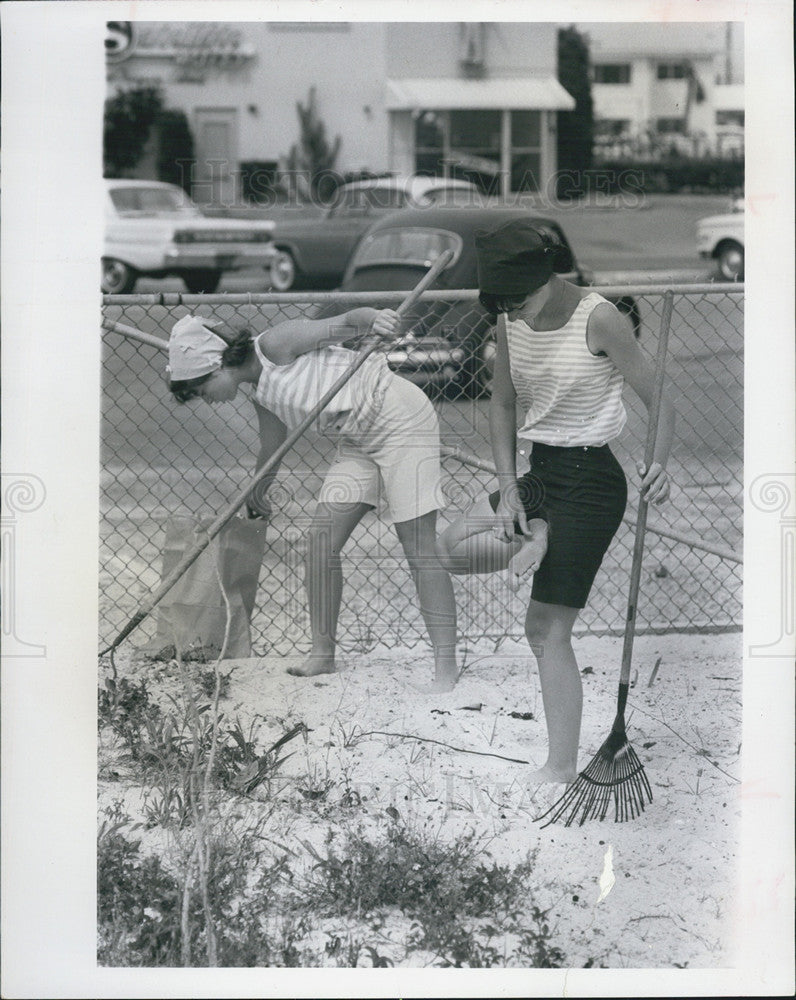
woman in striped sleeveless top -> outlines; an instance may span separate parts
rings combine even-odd
[[[390,371],[383,353],[373,353],[323,410],[313,429],[337,440],[337,456],[324,479],[309,532],[305,576],[313,646],[305,663],[288,671],[303,677],[336,671],[336,633],[343,586],[341,551],[364,513],[375,508],[383,495],[408,562],[434,653],[435,677],[430,691],[450,691],[457,680],[455,603],[451,579],[436,555],[436,515],[442,501],[438,423],[434,409],[421,389]],[[236,331],[230,342],[215,334],[209,321],[187,315],[174,326],[169,343],[170,389],[180,403],[197,396],[211,403],[233,400],[241,386],[252,383],[260,436],[258,467],[262,466],[355,360],[356,352],[340,345],[367,335],[390,339],[399,332],[400,316],[392,309],[357,308],[339,316],[316,320],[286,320],[253,338],[250,330]],[[254,489],[248,503],[250,516],[270,516],[270,508],[265,495],[276,474],[276,469]]]
[[[513,588],[525,574],[534,573],[524,629],[538,665],[548,737],[548,760],[531,776],[533,781],[567,783],[576,779],[583,688],[571,641],[574,623],[585,604],[601,561],[621,522],[627,501],[627,480],[608,444],[622,429],[627,419],[621,396],[626,381],[649,408],[655,374],[617,308],[598,294],[562,279],[554,272],[563,248],[522,218],[476,235],[481,303],[497,320],[497,350],[489,420],[493,454],[498,473],[499,490],[478,501],[443,532],[437,545],[443,564],[453,573],[480,573],[506,569]],[[653,463],[647,471],[639,466],[640,490],[649,502],[660,503],[668,497],[670,486],[665,468],[673,435],[674,409],[664,393]],[[517,479],[517,452],[530,462],[528,470]]]

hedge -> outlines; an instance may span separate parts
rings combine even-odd
[[[700,159],[696,160],[674,159],[660,161],[642,161],[620,160],[604,161],[598,166],[586,171],[589,190],[609,194],[615,194],[628,189],[629,184],[637,193],[702,193],[707,192],[726,193],[744,189],[744,159]]]

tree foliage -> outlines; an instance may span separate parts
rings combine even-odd
[[[300,125],[299,141],[293,145],[287,158],[287,170],[294,176],[299,184],[305,184],[311,197],[322,197],[334,170],[342,139],[338,134],[330,146],[327,138],[325,125],[318,115],[316,99],[316,89],[313,85],[310,89],[306,105],[299,101],[296,106]]]
[[[558,80],[575,100],[575,108],[571,111],[559,111],[557,118],[557,140],[558,170],[568,174],[564,181],[568,193],[586,190],[585,172],[592,167],[592,149],[594,129],[594,113],[590,77],[590,57],[587,39],[573,26],[558,30]]]
[[[159,180],[181,186],[190,194],[191,166],[195,159],[194,140],[185,113],[178,110],[165,110],[160,112],[156,120],[158,139],[157,171]]]
[[[153,125],[163,108],[163,100],[158,86],[145,85],[125,90],[119,89],[115,96],[106,100],[104,114],[104,173],[106,177],[119,177],[137,165],[142,156]]]

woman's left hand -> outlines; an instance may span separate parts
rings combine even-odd
[[[657,505],[666,501],[670,493],[670,481],[666,470],[657,462],[653,462],[647,472],[643,464],[638,464],[638,473],[642,477],[640,487],[643,499],[648,503]]]

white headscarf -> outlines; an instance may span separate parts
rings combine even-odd
[[[213,333],[210,328],[219,324],[217,322],[190,315],[186,315],[173,326],[168,346],[169,358],[167,373],[172,381],[184,381],[207,375],[219,369],[222,365],[222,355],[228,344],[225,340]]]

